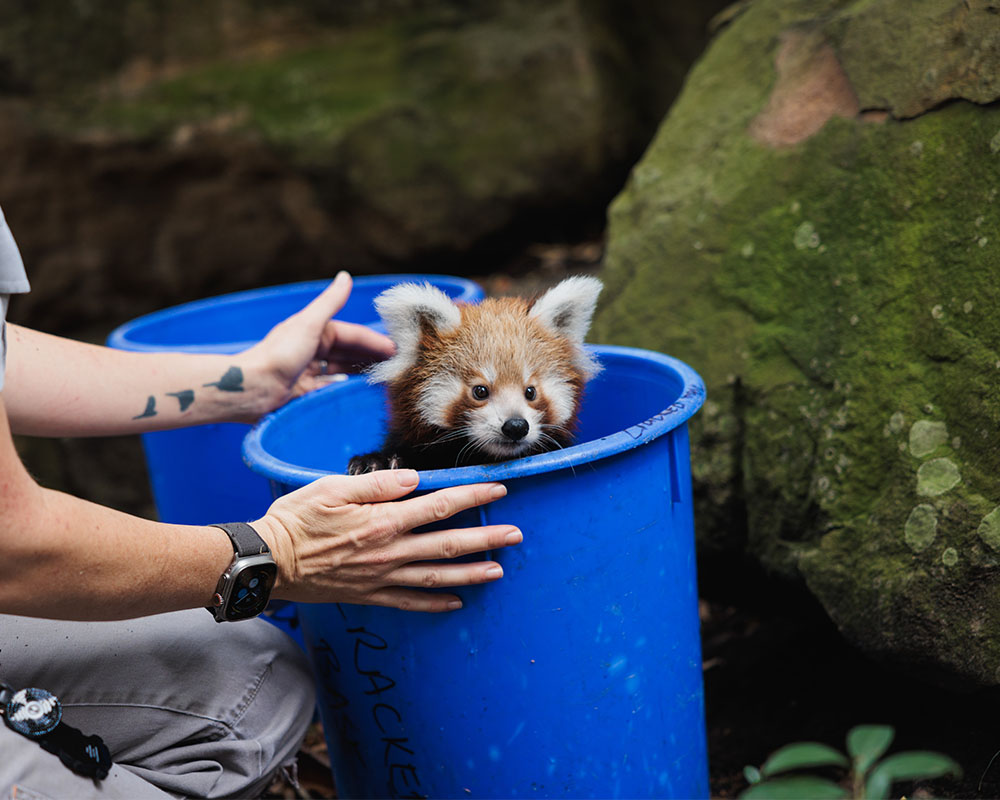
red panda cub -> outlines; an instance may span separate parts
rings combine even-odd
[[[519,298],[486,299],[479,305],[457,304],[432,285],[400,284],[380,294],[374,304],[398,350],[393,357],[369,369],[369,381],[386,384],[389,404],[388,434],[381,451],[352,457],[347,470],[352,475],[388,468],[438,469],[504,461],[567,446],[572,441],[584,385],[601,367],[583,345],[602,285],[596,278],[580,276],[564,280],[532,303]]]

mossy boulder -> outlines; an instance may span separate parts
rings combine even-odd
[[[649,149],[611,210],[604,304],[595,322],[593,339],[656,348],[684,359],[703,374],[709,400],[693,424],[693,464],[700,545],[703,555],[748,553],[768,570],[808,586],[847,637],[873,655],[934,680],[970,687],[1000,684],[1000,332],[1000,106],[1000,15],[989,1],[754,0],[718,35],[696,67]]]
[[[225,291],[331,275],[337,270],[471,273],[492,268],[530,241],[598,231],[609,202],[640,155],[707,37],[706,21],[726,0],[664,4],[655,0],[490,0],[472,4],[449,0],[377,0],[361,3],[152,0],[0,2],[0,73],[1,154],[0,198],[26,258],[35,291],[13,311],[21,321],[72,335],[158,307]]]
[[[360,3],[355,11],[312,2],[261,4],[246,0],[215,4],[150,0],[115,0],[97,5],[58,0],[20,14],[16,25],[0,33],[0,91],[33,97],[36,115],[60,134],[107,141],[136,140],[182,145],[205,133],[258,142],[310,176],[326,213],[378,260],[467,252],[482,240],[515,226],[545,228],[538,218],[557,217],[557,227],[576,215],[599,216],[644,147],[705,40],[707,19],[724,1],[671,4],[669,10],[650,0],[563,0],[541,4],[520,0],[497,0],[469,5],[448,0]]]

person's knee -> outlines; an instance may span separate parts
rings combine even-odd
[[[288,748],[288,741],[301,737],[313,716],[315,707],[315,693],[313,677],[305,655],[292,639],[276,627],[262,620],[255,620],[219,625],[208,620],[215,630],[210,632],[208,641],[202,640],[196,646],[210,650],[203,672],[216,686],[217,696],[203,699],[207,714],[229,730],[228,738],[260,742],[262,758],[266,760]]]
[[[260,780],[248,787],[252,792],[263,791],[277,770],[292,763],[310,723],[315,716],[316,698],[312,673],[304,653],[289,637],[267,623],[260,623],[268,629],[260,634],[260,644],[269,654],[269,668],[239,719],[234,721],[233,732],[234,757],[238,760],[248,755],[244,745],[249,741],[254,742],[259,759]],[[249,770],[250,764],[229,764],[228,769],[238,771]]]
[[[203,726],[203,733],[186,736],[173,747],[165,747],[129,767],[148,781],[171,793],[202,797],[255,796],[263,792],[279,769],[292,763],[315,712],[314,680],[303,651],[285,634],[265,621],[256,620],[216,626],[210,641],[200,640],[196,645],[210,648],[202,673],[216,691],[210,697],[204,686],[197,694],[206,714],[202,720],[190,720]]]
[[[260,624],[267,629],[261,633],[259,646],[267,653],[269,668],[236,727],[243,735],[252,735],[259,731],[274,731],[283,729],[304,731],[314,716],[316,700],[313,676],[305,654],[288,636],[267,623]]]
[[[205,611],[195,610],[118,623],[62,623],[3,617],[4,632],[27,644],[4,661],[5,678],[54,691],[63,703],[65,720],[76,727],[105,738],[115,761],[167,792],[190,796],[248,796],[264,789],[272,773],[293,759],[314,713],[315,700],[312,675],[303,653],[290,637],[263,620],[218,624]]]

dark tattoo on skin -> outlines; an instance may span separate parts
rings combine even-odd
[[[168,392],[166,395],[176,397],[180,406],[180,412],[184,412],[194,401],[194,390],[183,390],[179,392]]]
[[[158,415],[155,409],[155,396],[149,396],[147,400],[145,409],[143,413],[132,418],[133,419],[139,419]]]
[[[231,366],[218,381],[204,384],[203,386],[213,386],[224,392],[243,392],[243,373],[239,367]],[[195,398],[195,391],[190,389],[173,392],[166,392],[167,396],[175,397],[179,404],[179,410],[183,413],[191,406]],[[144,412],[131,419],[138,419],[152,417],[157,415],[155,396],[148,396]]]
[[[219,380],[220,381],[203,384],[203,386],[216,386],[220,391],[233,392],[240,392],[244,391],[243,382],[243,373],[239,367],[231,366]]]

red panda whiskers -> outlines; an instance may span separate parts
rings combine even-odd
[[[386,383],[389,408],[389,433],[381,451],[353,458],[348,469],[352,473],[384,468],[389,464],[424,469],[503,461],[571,445],[585,382],[601,369],[583,343],[601,286],[595,278],[578,276],[561,282],[532,303],[518,298],[491,298],[477,305],[456,305],[444,293],[428,285],[400,284],[376,299],[376,306],[397,346],[397,355],[371,370],[371,380]]]

